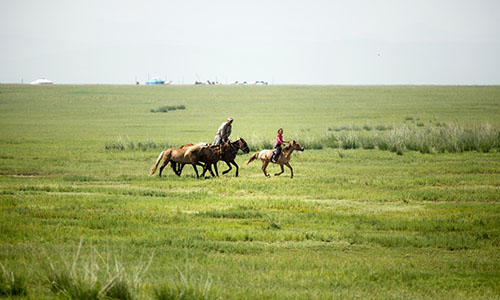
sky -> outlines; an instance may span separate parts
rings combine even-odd
[[[222,83],[266,81],[270,84],[337,84],[341,85],[412,84],[490,85],[500,83],[500,0],[422,0],[284,1],[262,0],[242,1],[207,0],[193,1],[130,1],[4,0],[0,0],[0,83],[28,83],[39,78],[47,78],[60,84],[133,84],[136,80],[142,83],[149,78],[156,77],[178,84],[191,84],[195,81],[217,81]]]

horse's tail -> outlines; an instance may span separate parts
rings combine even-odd
[[[259,152],[255,152],[245,163],[247,165],[254,160],[258,158]]]
[[[154,175],[154,172],[155,174],[157,168],[160,163],[162,158],[163,158],[163,155],[165,151],[162,151],[158,157],[158,159],[156,161],[155,165],[153,165],[151,169],[149,174],[150,176]]]

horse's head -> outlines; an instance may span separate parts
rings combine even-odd
[[[250,151],[248,146],[246,142],[243,138],[241,138],[238,140],[238,144],[239,148],[240,149],[245,153],[249,153],[249,151]]]
[[[299,143],[294,140],[291,140],[289,146],[290,147],[295,150],[302,151],[304,151],[304,147],[299,144]]]

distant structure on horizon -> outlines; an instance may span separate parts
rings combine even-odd
[[[146,85],[161,85],[165,84],[165,81],[160,79],[160,78],[155,77],[150,79],[145,82]]]
[[[45,78],[40,78],[42,79],[38,79],[30,83],[33,85],[40,85],[53,84],[53,81],[49,80]]]

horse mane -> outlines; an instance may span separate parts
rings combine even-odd
[[[292,145],[296,143],[296,142],[295,140],[291,140],[288,145],[283,148],[283,151],[285,151],[289,150],[292,146]]]

